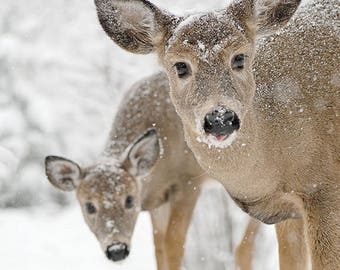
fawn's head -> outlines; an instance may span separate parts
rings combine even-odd
[[[242,122],[252,105],[256,88],[252,68],[252,64],[255,54],[256,40],[260,37],[274,33],[285,26],[296,10],[301,0],[236,0],[225,9],[213,12],[201,13],[184,17],[175,16],[158,8],[146,0],[95,0],[100,22],[107,34],[121,47],[131,52],[145,54],[152,52],[157,52],[160,62],[165,69],[170,81],[172,99],[177,111],[183,122],[186,133],[207,143],[212,143],[220,147],[227,146],[231,143],[242,126]]]
[[[101,245],[108,259],[115,261],[119,261],[124,259],[129,255],[131,238],[134,228],[138,213],[141,211],[141,185],[142,178],[148,174],[153,167],[159,156],[159,144],[157,135],[155,130],[151,129],[129,146],[119,160],[107,160],[86,168],[82,168],[74,162],[60,157],[50,156],[46,158],[46,173],[51,184],[63,191],[76,191],[78,200],[82,210],[84,218],[90,229],[94,233]]]

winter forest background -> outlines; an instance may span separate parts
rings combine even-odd
[[[0,185],[0,238],[2,242],[0,249],[0,269],[6,269],[57,269],[91,269],[95,267],[103,269],[155,269],[150,224],[147,215],[143,214],[136,230],[135,250],[127,264],[120,266],[107,262],[94,238],[83,221],[72,194],[66,196],[54,190],[46,180],[43,164],[45,156],[52,154],[64,156],[77,161],[81,164],[88,164],[98,156],[105,142],[115,110],[124,91],[137,80],[158,70],[155,56],[138,56],[126,53],[111,42],[106,36],[98,23],[93,0],[0,0]],[[196,226],[191,226],[187,246],[191,248],[185,262],[187,269],[227,269],[231,259],[222,252],[238,241],[248,219],[234,207],[220,188],[208,188],[204,193],[208,199],[211,192],[217,192],[219,196],[211,195],[221,201],[201,200],[195,212]],[[203,10],[224,7],[227,1],[223,0],[200,1],[194,0],[154,0],[153,2],[176,13],[185,10]],[[266,252],[258,256],[259,269],[272,269],[277,263],[275,242],[272,227],[263,229],[261,245]],[[228,205],[220,214],[220,219],[216,216],[209,217],[204,213],[214,213],[216,205]],[[212,247],[204,237],[226,240]],[[219,261],[219,266],[208,266],[208,257]],[[202,249],[198,251],[194,240],[204,242]],[[234,225],[235,237],[226,229]],[[233,221],[223,226],[230,215],[234,215]],[[214,232],[204,231],[203,227],[210,228]]]

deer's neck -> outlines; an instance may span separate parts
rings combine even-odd
[[[196,157],[201,166],[213,177],[221,182],[232,196],[238,198],[242,197],[249,198],[253,196],[263,196],[276,190],[276,186],[272,180],[275,176],[275,172],[274,167],[271,163],[270,159],[264,155],[263,138],[263,123],[261,118],[257,113],[255,107],[247,112],[241,124],[241,129],[237,132],[236,137],[232,144],[225,148],[220,148],[212,146],[199,142],[190,140],[191,135],[187,136],[189,143],[194,151]]]

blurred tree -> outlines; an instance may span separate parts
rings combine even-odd
[[[85,164],[94,159],[100,152],[107,136],[114,110],[119,101],[122,91],[139,79],[159,69],[153,56],[138,56],[126,53],[112,43],[102,30],[98,22],[93,0],[51,0],[47,2],[43,0],[0,0],[1,5],[0,14],[0,207],[19,207],[51,202],[66,203],[65,197],[49,186],[44,175],[44,157],[49,154],[64,155]],[[219,7],[226,2],[221,0],[215,0],[208,3],[198,3],[194,0],[180,1],[168,0],[164,1],[157,0],[153,2],[173,11],[191,8],[201,9]]]

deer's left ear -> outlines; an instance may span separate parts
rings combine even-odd
[[[156,7],[156,6],[145,0],[95,0],[99,20],[103,28],[110,38],[122,48],[133,53],[147,54],[153,52],[160,45],[167,35],[176,20],[176,17],[167,13]]]
[[[126,152],[123,157],[122,166],[125,170],[130,172],[133,176],[143,176],[149,173],[155,164],[159,157],[160,153],[160,147],[158,138],[157,133],[155,129],[149,129],[141,136],[127,148]]]
[[[259,37],[269,35],[274,33],[286,26],[288,22],[294,14],[299,6],[302,0],[240,0],[242,1],[237,1],[233,4],[227,9],[227,13],[236,18],[240,23],[244,27],[251,31],[254,36]]]

